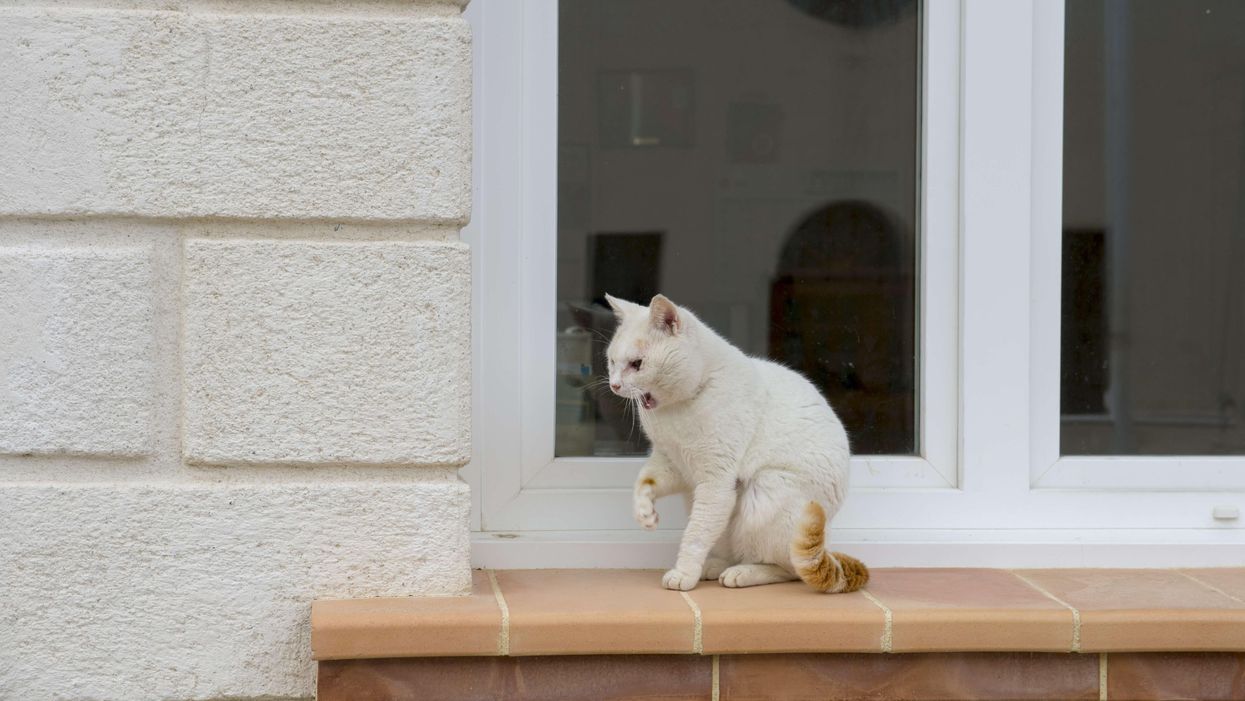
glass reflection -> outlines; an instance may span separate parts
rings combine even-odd
[[[845,422],[857,454],[912,454],[917,450],[916,409],[918,84],[920,8],[917,2],[701,0],[565,0],[560,4],[556,455],[563,456],[643,455],[649,449],[629,407],[598,380],[606,373],[603,352],[615,324],[604,293],[644,303],[659,291],[686,306],[746,352],[775,359],[805,373],[823,390]]]

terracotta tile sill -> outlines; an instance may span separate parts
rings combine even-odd
[[[1245,651],[1245,568],[1206,570],[1074,570],[878,569],[865,592],[842,595],[818,595],[799,582],[730,591],[710,581],[685,594],[661,589],[657,571],[538,570],[475,572],[473,593],[465,597],[316,601],[312,610],[312,649],[317,660],[423,657],[650,654],[954,652],[1142,652]]]

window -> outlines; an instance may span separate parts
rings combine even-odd
[[[476,41],[476,193],[468,239],[474,249],[475,456],[464,474],[474,489],[477,563],[493,566],[667,566],[682,525],[680,499],[660,501],[662,531],[645,533],[630,521],[630,485],[647,446],[609,397],[587,388],[612,322],[599,300],[606,291],[642,301],[657,289],[690,306],[741,347],[795,364],[823,388],[853,432],[852,495],[833,525],[837,545],[877,565],[1217,564],[1240,560],[1241,524],[1211,516],[1216,506],[1245,506],[1245,448],[1232,432],[1240,386],[1241,262],[1237,256],[1242,150],[1241,12],[1228,0],[1208,5],[1221,24],[1210,28],[1172,4],[1129,4],[1126,25],[1111,17],[1115,4],[1074,0],[935,0],[883,3],[608,0],[477,0],[467,7]],[[1107,155],[1121,143],[1104,107],[1115,73],[1103,70],[1108,25],[1129,27],[1131,100],[1184,106],[1149,110],[1131,122],[1131,184],[1120,186]],[[1125,298],[1134,333],[1122,392],[1116,302]],[[1130,232],[1127,298],[1119,295],[1119,216]],[[1128,406],[1133,443],[1118,443],[1116,406]],[[1135,142],[1142,130],[1182,136]],[[1163,306],[1138,325],[1136,307]],[[1180,153],[1148,152],[1154,140]]]
[[[605,294],[645,303],[659,291],[688,307],[740,348],[800,370],[832,401],[849,431],[856,454],[916,455],[916,304],[919,45],[920,9],[915,1],[893,3],[861,17],[832,11],[833,4],[742,0],[699,2],[563,0],[559,3],[557,237],[557,401],[555,456],[644,456],[649,448],[628,404],[603,387],[604,350],[615,323]]]
[[[1245,389],[1245,145],[1245,6],[1229,0],[1196,4],[1068,0],[1065,11],[1061,209],[1059,421],[1057,427],[1042,415],[1042,448],[1035,475],[1038,486],[1132,489],[1239,489],[1245,485],[1245,433],[1238,407]],[[1050,284],[1056,271],[1045,269],[1035,281],[1039,289]]]
[[[1067,5],[1063,203],[1062,415],[1061,452],[1067,455],[1237,455],[1245,453],[1245,423],[1240,414],[1245,393],[1245,106],[1245,5],[1230,0],[1202,3],[1110,3],[1076,0]]]

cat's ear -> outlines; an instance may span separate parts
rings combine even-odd
[[[677,307],[664,295],[658,294],[652,298],[649,308],[652,325],[673,335],[680,333],[682,329],[682,321]]]
[[[617,319],[621,321],[625,313],[625,306],[627,303],[606,293],[605,298],[607,302],[613,311]]]

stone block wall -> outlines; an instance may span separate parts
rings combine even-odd
[[[470,254],[458,236],[470,209],[470,35],[458,0],[0,0],[0,360],[0,699],[309,699],[316,688],[308,641],[309,604],[313,598],[463,594],[470,587],[467,489],[456,472],[470,454]]]

